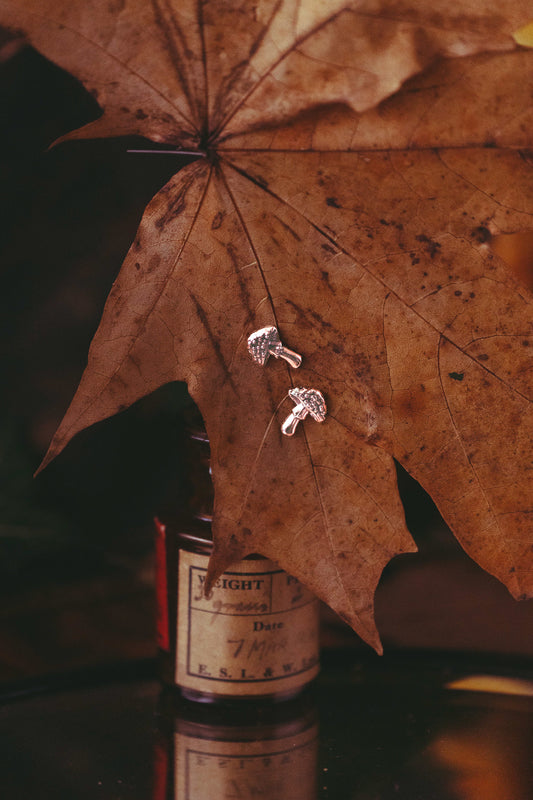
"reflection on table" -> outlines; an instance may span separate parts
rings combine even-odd
[[[316,705],[307,693],[305,698],[271,706],[257,706],[252,702],[246,707],[205,706],[189,702],[160,702],[160,726],[155,748],[153,800],[254,800],[259,797],[263,800],[317,800],[318,723]]]
[[[88,679],[30,687],[31,693],[6,695],[0,703],[0,766],[2,798],[52,797],[56,800],[275,800],[532,800],[533,790],[533,665],[499,662],[447,654],[399,653],[380,658],[338,653],[325,656],[321,676],[312,691],[294,702],[229,710],[212,705],[167,702],[151,672],[138,675],[117,670]]]

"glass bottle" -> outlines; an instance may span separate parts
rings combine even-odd
[[[211,529],[213,494],[210,472],[209,442],[201,421],[192,415],[186,425],[184,447],[189,500],[181,499],[178,510],[164,510],[156,521],[156,581],[158,614],[157,633],[161,664],[161,678],[165,684],[174,687],[185,697],[203,702],[255,700],[284,700],[298,693],[317,675],[319,667],[319,603],[309,590],[273,562],[255,554],[233,565],[216,582],[210,595],[206,596],[203,587],[212,546]]]

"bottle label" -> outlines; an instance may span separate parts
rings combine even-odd
[[[315,597],[298,581],[279,568],[274,562],[264,559],[242,561],[233,566],[217,580],[209,598],[203,593],[209,557],[181,550],[179,554],[176,675],[176,684],[190,689],[224,695],[263,695],[294,690],[311,680],[318,673],[318,603]]]
[[[202,800],[206,798],[238,798],[242,800],[281,800],[286,797],[292,800],[317,800],[317,726],[306,731],[290,736],[272,739],[260,739],[260,733],[256,732],[255,741],[208,740],[179,732],[175,734],[175,797],[180,800]]]

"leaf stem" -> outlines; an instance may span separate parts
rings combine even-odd
[[[200,157],[206,157],[206,153],[200,151],[178,150],[173,149],[171,150],[163,150],[141,149],[129,149],[125,152],[136,154],[161,154],[184,155],[192,155]]]

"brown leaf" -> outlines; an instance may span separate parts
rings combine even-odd
[[[178,173],[151,201],[106,306],[81,384],[46,457],[50,461],[81,429],[118,411],[168,381],[185,379],[203,414],[211,442],[215,489],[213,578],[234,560],[256,550],[273,558],[331,604],[373,647],[381,648],[373,619],[373,595],[383,567],[395,554],[414,550],[397,493],[392,455],[428,490],[466,550],[519,597],[532,594],[531,477],[532,301],[489,248],[490,235],[531,227],[531,53],[517,49],[511,33],[528,21],[528,2],[366,2],[171,3],[167,0],[84,3],[0,1],[0,20],[21,26],[44,53],[82,79],[104,106],[104,116],[78,136],[137,133],[181,147],[199,147],[207,156]],[[278,361],[259,368],[247,355],[246,338],[254,329],[276,324],[285,343],[305,357],[297,374]],[[306,419],[291,440],[281,434],[280,425],[291,409],[286,392],[293,385],[317,387],[325,394],[329,413],[324,425]]]

